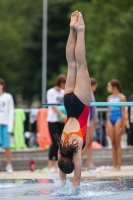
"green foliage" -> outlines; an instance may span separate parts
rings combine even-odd
[[[23,38],[27,35],[29,35],[30,29],[30,28],[29,24],[33,17],[36,18],[37,14],[41,12],[42,12],[42,5],[41,1],[37,2],[29,0],[22,1],[18,0],[10,0],[12,1],[1,0],[0,3],[1,12],[0,13],[0,36],[1,34],[0,41],[0,77],[1,77],[5,79],[7,84],[7,91],[11,92],[15,98],[17,93],[18,95],[21,91],[20,89],[23,84],[25,77],[23,77],[23,81],[20,81],[21,73],[21,67],[23,64],[23,62],[20,63],[20,59],[21,55],[23,52]],[[23,70],[25,70],[24,67]],[[25,89],[26,91],[26,86]]]
[[[20,64],[20,70],[18,86],[21,82],[21,94],[23,95],[23,99],[25,99],[29,105],[30,107],[30,104],[34,98],[34,96],[41,94],[41,81],[42,61],[42,18],[39,16],[36,17],[36,18],[31,21],[29,26],[30,28],[29,35],[25,35],[27,36],[23,38],[23,43],[21,44],[22,52],[19,58]],[[29,36],[30,34],[30,38]]]

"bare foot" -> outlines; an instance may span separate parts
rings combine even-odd
[[[121,168],[120,167],[116,167],[115,170],[116,171],[121,171]]]
[[[116,167],[113,167],[109,170],[112,171],[116,171]]]
[[[120,167],[114,167],[110,170],[115,172],[117,171],[120,171]]]
[[[79,12],[76,10],[76,11],[72,13],[71,18],[70,27],[73,28],[74,28],[75,24],[77,23],[78,19]]]
[[[78,20],[74,27],[76,30],[84,30],[85,28],[85,26],[83,18],[81,13],[79,11],[78,13]]]

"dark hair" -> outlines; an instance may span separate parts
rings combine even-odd
[[[5,83],[4,79],[0,78],[0,84],[3,85],[3,92],[5,92]]]
[[[113,79],[108,82],[110,83],[112,87],[116,87],[120,93],[121,91],[122,93],[122,87],[120,81],[116,79]]]
[[[91,82],[91,86],[96,85],[98,84],[96,79],[92,77],[90,78]]]
[[[55,85],[59,87],[61,86],[61,83],[65,83],[66,81],[66,76],[63,74],[61,74],[57,77]]]
[[[70,135],[68,139],[68,140],[64,141],[62,139],[61,140],[57,134],[56,137],[56,138],[59,149],[60,155],[61,155],[59,159],[58,160],[58,166],[62,172],[66,173],[64,174],[69,174],[73,172],[74,168],[74,165],[72,160],[74,155],[78,152],[79,148],[78,145],[78,141],[75,139],[73,140],[71,144],[69,144],[69,139],[72,136]]]
[[[67,157],[63,156],[59,156],[61,157],[58,159],[58,166],[60,170],[66,174],[68,174],[72,173],[74,169],[74,165],[72,161],[72,158]]]

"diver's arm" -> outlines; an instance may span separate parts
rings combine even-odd
[[[62,183],[62,187],[63,186],[66,184],[66,174],[64,173],[59,169],[60,179]]]
[[[74,156],[73,160],[74,164],[74,172],[73,187],[75,188],[79,186],[80,184],[81,176],[82,164],[81,149],[77,151],[79,152]]]
[[[66,183],[66,174],[64,173],[59,169],[59,173],[61,182],[62,182],[62,186],[64,186]],[[59,150],[58,153],[58,160],[60,156]]]

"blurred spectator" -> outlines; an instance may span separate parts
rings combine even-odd
[[[85,146],[82,152],[82,154],[83,156],[86,152],[87,154],[87,170],[91,171],[93,170],[92,167],[93,167],[92,164],[92,143],[94,135],[94,125],[97,125],[99,120],[98,121],[98,117],[97,112],[95,107],[91,107],[90,105],[90,113],[88,119],[87,129],[86,140]],[[94,93],[96,90],[98,86],[97,80],[93,78],[91,78],[91,102],[95,102],[95,98]]]
[[[48,170],[49,172],[53,172],[58,171],[58,166],[57,162],[58,158],[57,153],[58,155],[58,149],[57,142],[55,136],[57,133],[60,138],[64,127],[64,126],[66,119],[65,110],[64,108],[60,106],[60,107],[55,106],[51,106],[49,107],[48,108],[48,118],[47,118],[49,130],[51,136],[52,142],[52,144],[49,151]],[[63,103],[64,91],[66,79],[66,76],[62,74],[61,74],[57,77],[55,87],[52,88],[47,91],[47,103]]]
[[[108,142],[106,137],[105,126],[106,125],[102,125],[99,120],[99,123],[95,126],[95,130],[94,139],[92,140],[96,141],[103,146],[108,146]]]
[[[117,106],[110,106],[109,108],[108,106],[107,119],[106,128],[106,132],[110,138],[111,140],[112,145],[113,163],[114,165],[113,170],[115,171],[119,171],[121,166],[122,156],[121,140],[125,129],[125,107]],[[107,98],[108,103],[109,102],[121,102],[126,101],[126,97],[122,94],[122,90],[120,82],[116,79],[113,79],[109,81],[107,87],[108,92],[112,94]]]
[[[10,133],[11,133],[13,129],[14,113],[14,102],[11,94],[5,92],[5,82],[1,77],[0,79],[0,146],[5,149],[5,154],[7,162],[6,169],[8,173],[12,173],[13,171],[12,165],[11,163],[11,159],[10,142]]]
[[[133,106],[129,107],[128,108],[128,119],[127,130],[128,138],[127,136],[127,141],[128,145],[129,145],[133,146]],[[129,98],[128,102],[129,100],[129,102],[133,102],[133,93]]]

